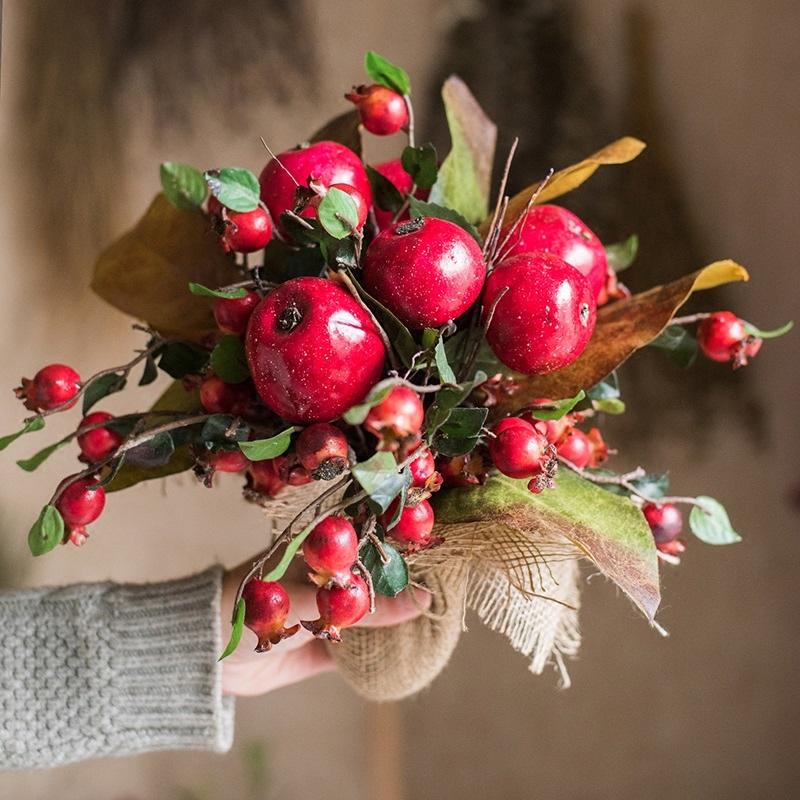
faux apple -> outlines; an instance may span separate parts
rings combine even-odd
[[[372,320],[348,292],[329,280],[315,277],[302,277],[289,280],[268,294],[251,315],[246,337],[246,355],[257,392],[266,406],[283,419],[295,423],[327,422],[336,419],[350,407],[362,401],[372,386],[381,378],[385,356],[384,344]]]

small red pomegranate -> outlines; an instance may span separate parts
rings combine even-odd
[[[251,491],[269,498],[277,496],[280,491],[286,487],[287,483],[281,476],[280,471],[281,458],[251,462],[248,466],[249,480],[249,487]]]
[[[110,428],[104,427],[97,427],[78,436],[77,441],[83,457],[89,463],[95,463],[103,460],[118,448],[124,437]],[[89,414],[80,422],[80,428],[110,421],[115,418],[107,412],[97,411]]]
[[[585,433],[579,429],[575,428],[571,428],[557,448],[558,455],[570,462],[578,468],[583,468],[589,465],[592,458],[592,445],[589,439]]]
[[[207,465],[215,472],[234,473],[243,472],[251,463],[241,450],[226,450],[220,449],[208,454],[206,458]]]
[[[503,474],[512,478],[532,478],[541,472],[543,465],[548,458],[548,443],[546,438],[529,423],[519,418],[511,417],[502,420],[492,428],[493,437],[488,440],[489,453],[496,468]]]
[[[507,248],[504,252],[504,259],[517,255],[539,251],[547,252],[559,257],[582,273],[588,280],[596,301],[605,287],[608,268],[605,250],[599,239],[580,218],[565,208],[554,205],[538,205],[530,208],[522,221],[511,235]],[[501,242],[512,228],[510,222],[501,235]]]
[[[433,508],[427,500],[423,500],[415,505],[406,505],[402,510],[398,521],[394,527],[387,531],[387,535],[396,541],[414,546],[418,548],[429,545],[432,541],[432,532],[435,520]],[[382,524],[388,525],[396,512],[399,500],[395,499],[381,518]]]
[[[332,580],[341,585],[347,585],[351,576],[351,568],[358,559],[358,537],[355,529],[349,520],[340,516],[330,516],[318,523],[303,543],[302,548],[305,561],[316,574],[310,578],[319,585],[324,585]]]
[[[310,178],[318,185],[329,187],[335,184],[346,184],[356,189],[366,202],[368,207],[372,205],[372,194],[368,178],[361,160],[353,151],[342,145],[331,141],[323,141],[284,152],[269,161],[260,175],[261,199],[266,205],[272,218],[281,229],[281,214],[296,207],[295,197],[298,186],[308,187]]]
[[[226,209],[221,217],[217,217],[220,221],[218,228],[220,235],[220,242],[225,252],[251,253],[265,248],[272,237],[273,231],[273,225],[268,211],[261,205],[252,210],[245,212],[237,212]]]
[[[290,599],[284,587],[279,582],[252,579],[245,585],[242,595],[245,602],[245,625],[257,635],[258,641],[254,652],[265,652],[270,650],[272,646],[293,635],[298,631],[300,626],[296,624],[290,627],[284,627],[290,608]]]
[[[357,214],[356,230],[361,230],[366,222],[369,212],[369,206],[364,196],[355,188],[347,184],[332,184],[329,188],[339,190],[350,196],[355,202]],[[315,197],[300,211],[300,216],[312,219],[317,218],[317,210],[324,197],[324,193]],[[327,194],[327,188],[322,190]]]
[[[88,536],[85,526],[95,521],[101,514],[105,505],[105,491],[103,487],[98,485],[94,479],[84,478],[73,482],[63,491],[56,502],[56,506],[62,517],[69,534],[69,541],[78,546],[84,544]]]
[[[14,390],[17,397],[24,400],[25,407],[33,411],[44,411],[53,409],[69,402],[79,391],[81,387],[80,376],[71,367],[61,364],[51,364],[40,369],[32,379],[22,378],[20,387]],[[74,403],[64,407],[71,408]]]
[[[422,428],[425,414],[423,405],[417,392],[407,386],[399,385],[394,387],[385,399],[371,408],[363,424],[365,429],[380,439],[379,449],[392,449],[398,444],[417,434]]]
[[[326,422],[335,419],[352,406],[361,402],[382,374],[385,352],[381,338],[371,319],[348,292],[330,281],[314,277],[302,277],[289,280],[271,292],[258,306],[251,317],[246,338],[246,354],[257,392],[266,406],[285,420],[298,423]]]
[[[363,125],[367,131],[376,135],[390,135],[396,133],[408,124],[409,118],[408,111],[405,100],[401,94],[387,87],[377,84],[360,86],[344,96],[356,105]]]
[[[442,481],[442,477],[436,470],[435,458],[429,449],[424,449],[420,455],[409,464],[409,468],[412,478],[412,486],[419,488],[423,488],[433,491],[439,488]]]
[[[451,222],[433,218],[420,218],[407,222],[399,223],[380,233],[372,242],[366,252],[363,277],[366,290],[388,308],[403,322],[412,328],[438,327],[466,312],[478,298],[486,277],[486,266],[482,252],[476,241],[463,229]]]
[[[734,369],[744,366],[748,363],[748,358],[754,357],[760,350],[762,343],[761,339],[748,334],[744,322],[730,311],[720,311],[710,315],[699,324],[697,332],[697,339],[701,350],[709,359],[719,362],[731,361]]]
[[[334,584],[317,590],[316,601],[320,619],[313,621],[301,621],[301,624],[315,636],[337,642],[341,640],[340,629],[356,624],[367,614],[370,608],[369,588],[363,578],[355,574],[351,574],[347,583],[342,586]]]
[[[647,503],[642,510],[645,518],[652,531],[656,544],[660,545],[672,542],[679,537],[683,529],[683,517],[679,508],[671,503]]]
[[[494,306],[495,310],[486,337],[493,351],[506,366],[525,374],[539,374],[557,370],[573,362],[586,348],[594,328],[596,316],[596,304],[588,281],[581,273],[556,256],[541,252],[516,256],[502,262],[492,273],[487,281],[483,301],[484,313]],[[507,290],[499,301],[498,297],[503,290]]]
[[[261,299],[257,293],[250,291],[241,298],[220,298],[214,301],[213,312],[217,326],[223,333],[240,336],[245,334],[250,316]]]
[[[328,423],[316,423],[302,430],[295,443],[295,453],[301,465],[310,475],[315,480],[330,480],[341,474],[348,466],[348,454],[349,448],[347,440],[343,432],[338,428]]]
[[[210,375],[201,382],[199,389],[200,403],[209,414],[234,414],[243,415],[247,413],[251,400],[249,384],[245,383],[236,384],[226,383],[215,375]]]

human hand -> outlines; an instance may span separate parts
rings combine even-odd
[[[262,694],[334,669],[335,664],[324,641],[315,638],[303,628],[265,653],[255,653],[256,635],[245,626],[238,648],[222,662],[222,687],[225,695],[246,696]],[[369,614],[358,623],[358,627],[380,627],[397,625],[416,618],[430,603],[431,598],[428,592],[411,588],[394,598],[377,596],[375,613]],[[280,581],[290,596],[291,608],[286,624],[290,626],[302,619],[315,619],[319,616],[315,599],[317,588],[306,579],[304,565],[297,560]],[[224,576],[221,607],[223,640],[227,641],[231,628],[231,619],[238,586],[253,565],[247,562],[228,572]]]

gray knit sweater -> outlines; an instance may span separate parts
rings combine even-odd
[[[214,568],[191,578],[149,585],[85,584],[59,588],[0,593],[0,770],[50,767],[90,757],[131,754],[160,749],[207,749],[223,752],[231,746],[233,727],[233,700],[221,694],[221,669],[216,660],[221,649],[220,622],[221,568]]]

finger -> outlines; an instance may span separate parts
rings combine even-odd
[[[426,590],[409,587],[396,597],[392,598],[380,596],[376,597],[376,608],[375,613],[369,614],[357,624],[364,627],[384,627],[402,624],[416,618],[424,611],[430,607],[432,600],[432,595]]]

